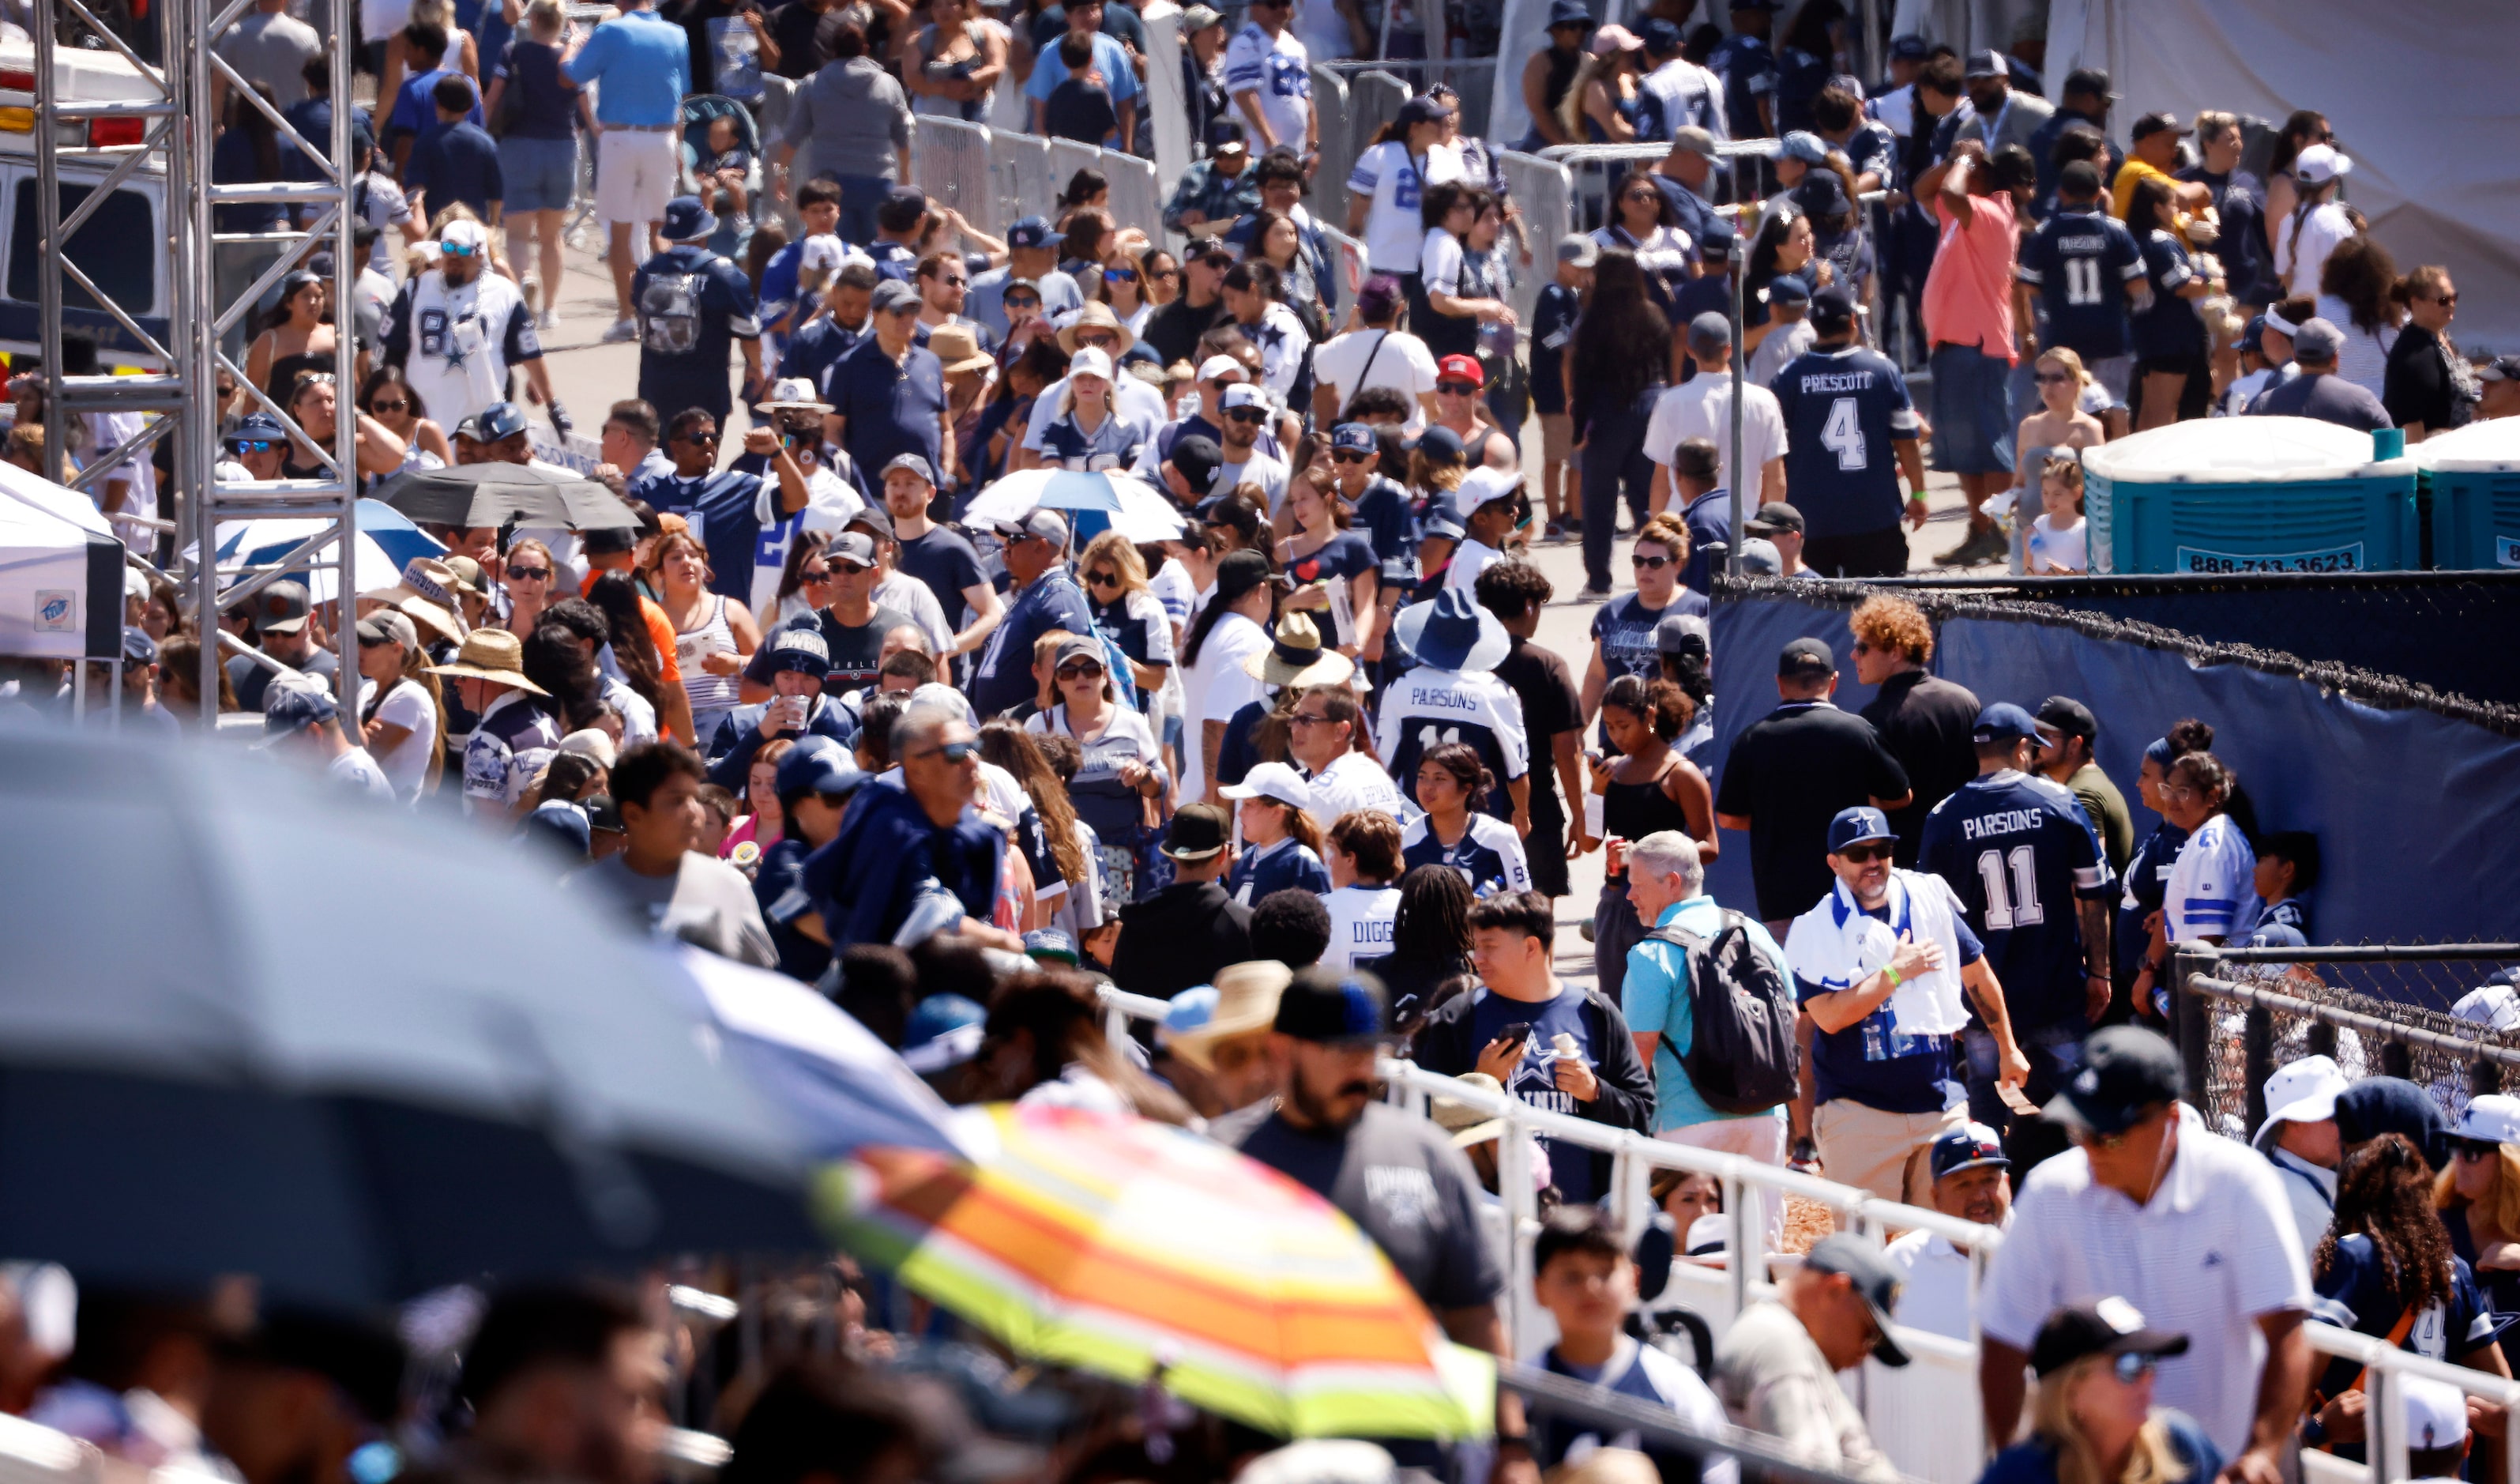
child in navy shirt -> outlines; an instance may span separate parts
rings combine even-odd
[[[1238,801],[1237,817],[1243,844],[1226,879],[1228,893],[1247,907],[1280,890],[1294,888],[1326,895],[1332,887],[1320,856],[1322,837],[1319,826],[1306,811],[1311,802],[1310,787],[1290,766],[1267,761],[1250,768],[1240,783],[1222,788],[1222,796]]]
[[[1067,139],[1100,147],[1117,130],[1117,113],[1109,90],[1090,78],[1096,56],[1090,38],[1071,32],[1062,37],[1058,54],[1067,77],[1054,88],[1044,107],[1045,129],[1051,137]]]
[[[437,131],[418,141],[403,176],[405,188],[425,194],[425,214],[433,216],[450,203],[462,202],[483,222],[495,222],[505,194],[497,143],[471,115],[478,109],[471,81],[451,72],[437,80],[432,95]]]
[[[2270,833],[2258,843],[2253,882],[2264,907],[2251,930],[2249,946],[2309,946],[2312,928],[2307,896],[2318,881],[2320,859],[2316,836],[2303,831]],[[2270,928],[2290,928],[2290,934],[2270,933]]]
[[[706,138],[707,152],[696,170],[697,178],[714,188],[727,210],[739,221],[745,219],[748,203],[746,184],[754,157],[742,145],[735,120],[730,114],[711,118]]]

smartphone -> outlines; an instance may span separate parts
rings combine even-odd
[[[1508,1042],[1528,1042],[1536,1026],[1531,1022],[1516,1022],[1505,1026],[1500,1033],[1499,1039]]]

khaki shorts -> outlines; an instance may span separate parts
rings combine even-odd
[[[1892,1113],[1841,1098],[1821,1104],[1815,1112],[1814,1131],[1825,1180],[1860,1187],[1882,1198],[1930,1208],[1931,1183],[1927,1157],[1930,1146],[1941,1134],[1960,1128],[1966,1121],[1965,1106],[1928,1113]]]
[[[662,220],[666,203],[676,193],[679,167],[678,134],[607,129],[598,139],[596,196],[598,214],[605,222],[642,225]]]
[[[1542,433],[1543,459],[1545,464],[1559,464],[1567,462],[1572,456],[1574,439],[1571,414],[1541,414],[1540,419]]]

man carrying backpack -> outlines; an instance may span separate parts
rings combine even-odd
[[[1636,1047],[1655,1078],[1654,1137],[1782,1165],[1786,1155],[1787,1112],[1796,1075],[1790,971],[1784,951],[1757,919],[1726,910],[1706,890],[1696,842],[1682,832],[1661,830],[1624,846],[1630,897],[1650,934],[1629,950],[1623,997]],[[1775,1200],[1768,1214],[1772,1238],[1780,1229],[1783,1203]],[[1709,1085],[1701,1088],[1691,1069],[1705,1073]]]
[[[753,287],[743,270],[705,246],[719,222],[698,198],[687,196],[668,202],[660,234],[669,245],[638,269],[631,289],[641,349],[638,394],[670,420],[689,408],[700,408],[722,427],[733,407],[727,379],[730,343],[740,347],[744,367],[743,387],[747,405],[762,388],[760,335]]]

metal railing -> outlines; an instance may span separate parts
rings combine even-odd
[[[2304,1484],[2340,1484],[2366,1479],[2396,1481],[2409,1479],[2403,1382],[2411,1376],[2448,1384],[2505,1415],[2501,1484],[2520,1484],[2520,1381],[2422,1357],[2377,1338],[2313,1321],[2304,1327],[2314,1353],[2367,1367],[2364,1385],[2367,1396],[2365,1454],[2368,1463],[2359,1464],[2327,1454],[2306,1451],[2301,1454]]]
[[[2221,1132],[2250,1139],[2265,1121],[2265,1083],[2275,1068],[2307,1055],[2330,1055],[2350,1076],[2377,1073],[2404,1078],[2424,1086],[2449,1116],[2455,1117],[2470,1097],[2520,1085],[2520,1031],[2502,1032],[2450,1012],[2450,1005],[2476,976],[2458,973],[2457,966],[2520,962],[2520,944],[2380,945],[2250,949],[2191,943],[2179,945],[2172,1025],[2182,1053],[2185,1095]]]
[[[1162,194],[1153,162],[1134,156],[1065,140],[1053,140],[953,119],[922,115],[913,120],[912,166],[921,186],[933,199],[958,209],[976,229],[997,237],[1025,215],[1052,215],[1058,198],[1078,169],[1097,169],[1109,183],[1108,207],[1116,226],[1138,228],[1153,242],[1163,241]]]

